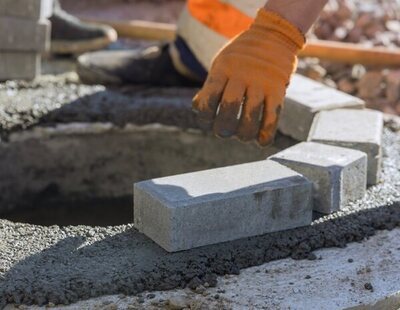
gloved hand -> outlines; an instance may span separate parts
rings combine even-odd
[[[198,117],[201,122],[213,127],[214,133],[220,137],[227,137],[236,136],[243,141],[257,139],[259,144],[263,146],[272,142],[277,128],[279,114],[290,78],[296,67],[297,61],[297,55],[305,43],[304,35],[292,24],[277,14],[264,9],[260,9],[255,20],[250,28],[239,35],[231,41],[218,53],[213,62],[206,81],[203,87],[193,99],[193,110],[198,113]]]

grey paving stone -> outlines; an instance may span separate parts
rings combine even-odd
[[[50,40],[50,22],[46,20],[35,21],[31,20],[26,20],[21,18],[7,17],[0,17],[0,29],[2,30],[0,33],[0,51],[30,51],[41,52],[46,50],[49,48]]]
[[[264,160],[256,162],[185,174],[146,181],[135,184],[134,189],[134,221],[135,227],[169,252],[185,250],[206,245],[212,244],[309,225],[312,220],[312,183],[296,172],[273,161]]]
[[[314,200],[314,210],[323,213],[328,214],[339,210],[350,202],[360,199],[365,195],[367,182],[367,154],[356,150],[311,142],[303,142],[280,152],[270,157],[270,159],[278,162],[290,168],[303,175],[313,182],[314,188],[313,194]]]
[[[300,141],[306,141],[315,115],[321,111],[342,108],[362,109],[365,105],[364,101],[360,99],[324,85],[302,76],[295,74],[292,79],[288,88],[284,107],[281,113],[279,125],[279,130],[286,135]]]
[[[383,113],[372,110],[361,110],[339,109],[337,110],[320,112],[316,117],[312,126],[308,140],[321,143],[351,148],[365,152],[368,157],[368,184],[373,185],[379,182],[381,173],[382,148],[383,120]]]
[[[0,16],[18,17],[22,18],[27,19],[37,20],[50,17],[52,13],[53,9],[53,0],[0,0]]]
[[[0,82],[9,79],[32,79],[40,74],[40,55],[33,53],[7,52],[0,52]]]

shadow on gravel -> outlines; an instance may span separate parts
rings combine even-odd
[[[132,195],[123,197],[111,198],[75,199],[69,199],[60,195],[48,198],[32,199],[25,199],[33,202],[27,206],[16,206],[14,210],[0,214],[0,218],[15,222],[29,223],[36,225],[48,226],[57,225],[62,227],[73,225],[100,226],[114,226],[128,224],[132,222],[133,214],[133,202]]]
[[[182,128],[197,128],[198,126],[191,108],[192,97],[196,93],[196,89],[186,88],[162,88],[128,87],[126,88],[110,88],[87,95],[81,97],[45,114],[38,120],[38,124],[45,125],[78,122],[109,122],[122,127],[128,123],[132,123],[139,125],[154,123],[160,123],[166,125],[178,126]]]
[[[166,88],[142,86],[130,87],[109,87],[62,83],[58,83],[54,82],[42,82],[37,85],[18,85],[8,90],[0,90],[0,95],[6,96],[8,91],[14,94],[15,98],[0,105],[0,111],[3,116],[0,120],[0,138],[6,142],[9,134],[37,126],[51,126],[57,124],[76,122],[109,122],[119,126],[123,126],[128,123],[145,124],[157,122],[161,124],[179,126],[183,128],[198,128],[191,107],[192,97],[197,92],[197,88]]]
[[[147,290],[166,290],[186,286],[193,278],[198,277],[200,281],[215,285],[216,275],[231,274],[238,274],[241,269],[273,260],[289,257],[296,259],[318,259],[311,251],[324,247],[344,247],[348,242],[360,241],[369,236],[373,235],[376,230],[391,229],[400,225],[400,202],[391,205],[362,211],[335,218],[327,221],[315,222],[312,226],[224,243],[183,252],[169,254],[130,226],[123,228],[121,232],[101,240],[93,240],[95,234],[89,232],[87,228],[77,229],[77,237],[66,237],[54,245],[43,251],[29,256],[12,267],[2,278],[0,284],[1,306],[6,303],[45,304],[49,302],[57,304],[68,304],[83,299],[109,294],[134,294]]]

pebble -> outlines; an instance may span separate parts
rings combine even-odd
[[[317,259],[317,256],[313,253],[309,253],[307,259],[312,261]]]
[[[191,289],[194,290],[201,285],[202,285],[202,281],[197,277],[194,277],[188,284],[187,286]]]
[[[176,296],[178,297],[173,297],[167,300],[168,309],[173,310],[180,310],[185,308],[186,307],[190,306],[190,300],[187,299],[187,298],[180,296]]]
[[[373,287],[371,283],[368,282],[364,284],[364,288],[367,290],[368,290],[372,292],[373,291]]]
[[[369,99],[373,98],[378,97],[382,94],[382,84],[384,80],[384,76],[382,72],[378,71],[369,71],[361,78],[358,84],[358,96],[365,99]]]
[[[196,287],[195,292],[198,294],[203,294],[206,290],[206,288],[202,285],[198,285],[200,286]]]

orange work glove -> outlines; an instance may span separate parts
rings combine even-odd
[[[304,35],[292,24],[277,14],[264,9],[260,9],[255,20],[250,28],[239,35],[227,44],[217,55],[213,61],[208,77],[203,87],[193,100],[193,108],[201,122],[206,125],[213,126],[214,133],[220,137],[227,137],[236,136],[243,141],[257,139],[259,144],[263,146],[272,143],[276,131],[279,115],[291,74],[296,70],[297,55],[305,43]]]

